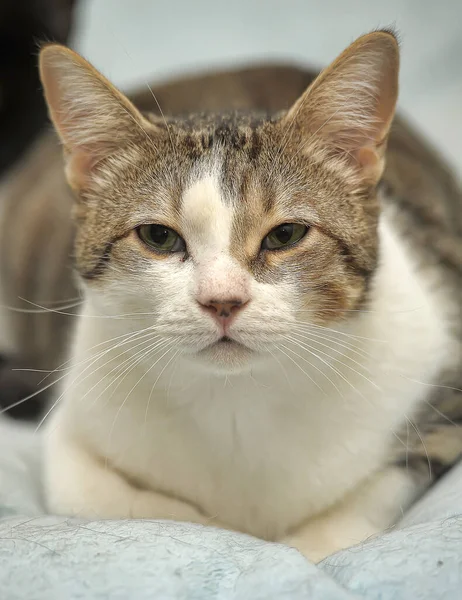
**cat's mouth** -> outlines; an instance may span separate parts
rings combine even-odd
[[[219,344],[223,343],[226,344],[230,343],[233,344],[238,344],[240,343],[236,341],[225,335],[224,335],[216,342],[214,343]]]
[[[215,347],[229,348],[233,348],[251,351],[249,347],[242,343],[226,335],[224,335],[215,342],[210,345],[210,347],[217,346]]]
[[[238,341],[228,336],[224,335],[217,340],[201,350],[196,355],[202,359],[204,359],[212,366],[220,370],[231,371],[242,370],[246,365],[250,363],[254,353],[250,348]]]
[[[224,335],[216,341],[209,345],[205,350],[208,348],[213,348],[234,349],[238,350],[239,348],[248,350],[248,348],[243,344],[237,341],[226,335]]]

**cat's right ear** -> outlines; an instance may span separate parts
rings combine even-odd
[[[53,44],[43,48],[40,54],[40,72],[51,119],[64,146],[66,161],[66,174],[71,187],[78,190],[85,186],[97,163],[117,150],[132,143],[155,130],[155,126],[145,119],[129,100],[81,56],[64,46]]]

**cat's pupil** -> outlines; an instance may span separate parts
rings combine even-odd
[[[281,244],[285,244],[289,242],[291,239],[293,235],[293,225],[289,224],[287,224],[280,227],[275,231],[275,235],[278,240]]]
[[[157,225],[152,225],[151,227],[150,236],[153,242],[158,245],[162,245],[165,244],[169,236],[169,230],[163,226]]]

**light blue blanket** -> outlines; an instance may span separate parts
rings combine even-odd
[[[418,504],[394,530],[354,548],[336,554],[317,566],[310,564],[296,551],[281,545],[266,543],[247,536],[190,524],[153,521],[87,521],[43,515],[40,481],[40,439],[26,428],[0,421],[0,600],[134,599],[260,600],[352,600],[356,599],[395,600],[461,600],[462,593],[462,466],[455,469]]]

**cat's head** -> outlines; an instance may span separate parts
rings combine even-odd
[[[398,46],[394,35],[385,31],[362,36],[320,75],[289,111],[273,116],[258,114],[200,115],[165,119],[143,114],[79,55],[61,46],[50,45],[41,52],[41,71],[50,113],[65,150],[67,179],[76,193],[76,265],[89,300],[109,315],[140,313],[167,342],[214,369],[235,370],[249,367],[254,359],[272,355],[303,322],[322,326],[348,317],[365,302],[369,281],[376,268],[378,253],[376,187],[383,171],[386,141],[394,113],[398,86]]]

